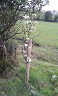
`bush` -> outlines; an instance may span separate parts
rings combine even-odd
[[[5,59],[1,59],[0,62],[0,74],[2,74],[6,69],[11,67],[11,63],[9,62],[7,58],[3,58]]]

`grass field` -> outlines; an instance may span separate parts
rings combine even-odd
[[[38,21],[40,22],[36,22],[36,28],[35,32],[32,33],[32,36],[34,36],[38,34],[39,33],[41,33],[40,36],[37,37],[33,39],[35,42],[40,44],[41,45],[45,45],[52,46],[56,48],[58,47],[58,23],[50,22],[44,22]]]
[[[34,36],[39,33],[41,33],[39,37],[34,38],[33,41],[34,41],[36,46],[33,47],[33,61],[30,74],[31,74],[31,77],[29,77],[33,79],[30,79],[30,83],[31,81],[34,87],[35,86],[38,91],[39,92],[44,94],[44,96],[58,96],[58,93],[57,94],[56,90],[58,91],[58,24],[56,23],[48,22],[44,22],[38,21],[40,22],[36,22],[36,28],[35,32],[32,33],[32,36]],[[52,80],[52,76],[55,75],[57,76],[57,81],[56,79]]]
[[[32,56],[32,61],[30,69],[30,75],[29,84],[29,88],[28,86],[26,87],[24,83],[25,71],[25,66],[22,53],[20,49],[18,52],[19,66],[19,67],[20,68],[16,69],[13,70],[14,74],[9,78],[0,78],[0,96],[58,96],[58,23],[48,22],[43,22],[39,21],[37,22],[36,20],[36,29],[34,33],[33,31],[30,37],[31,39],[31,37],[36,35],[41,32],[40,36],[37,37],[33,39],[33,42],[35,42],[35,46],[33,43]]]

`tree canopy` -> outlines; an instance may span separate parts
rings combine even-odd
[[[12,27],[10,26],[14,26],[17,20],[20,19],[21,19],[20,16],[21,12],[25,12],[25,14],[28,14],[28,12],[34,13],[36,11],[40,11],[42,7],[43,6],[47,4],[48,2],[48,0],[0,0],[0,36],[4,36],[2,35],[5,34],[6,31],[10,31],[8,30]],[[24,15],[24,14],[23,13],[23,15]],[[7,32],[7,33],[8,33],[9,32]],[[3,37],[3,38],[4,38],[5,37]]]
[[[11,26],[12,27],[16,24],[17,20],[19,20],[23,19],[24,16],[26,19],[26,15],[28,17],[29,14],[30,16],[29,17],[29,21],[32,17],[32,13],[33,14],[36,12],[41,10],[42,6],[46,5],[48,2],[48,0],[0,0],[0,44],[4,46],[3,44],[5,44],[7,40],[11,38],[16,34],[18,33],[16,32],[11,30],[13,32],[10,32]],[[19,26],[20,28],[20,25]]]
[[[50,11],[46,11],[45,14],[45,20],[47,21],[51,21],[52,19],[52,12]]]
[[[18,20],[23,21],[20,19],[23,19],[23,16],[26,20],[26,16],[29,20],[32,19],[32,14],[34,14],[36,12],[41,10],[42,6],[46,5],[48,2],[48,0],[0,0],[0,66],[2,67],[0,67],[2,71],[0,71],[1,73],[4,69],[5,71],[5,68],[9,67],[9,63],[10,65],[14,63],[13,62],[14,58],[12,54],[13,52],[12,48],[13,50],[12,42],[10,45],[9,40],[8,43],[6,41],[8,40],[12,37],[16,34],[18,33],[16,31],[12,31],[12,29],[10,33],[10,30],[13,26],[14,28],[14,26]],[[16,48],[17,47],[14,47],[14,51]],[[22,28],[24,29],[24,25]],[[28,29],[29,31],[29,27],[28,25]],[[19,26],[20,28],[20,23]]]

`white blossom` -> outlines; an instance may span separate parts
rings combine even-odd
[[[25,21],[26,24],[31,24],[31,20],[26,20],[28,21]]]
[[[31,23],[31,20],[29,20],[29,23]]]
[[[36,27],[32,26],[31,28],[32,30],[36,29]]]
[[[25,49],[24,51],[23,49],[23,53],[26,53]]]
[[[24,55],[24,57],[27,57],[27,55]]]
[[[27,8],[26,9],[30,7],[27,5],[23,8]]]
[[[4,2],[4,7],[6,7],[5,3]]]
[[[27,15],[26,15],[22,17],[24,17],[24,19],[29,19],[31,18]]]
[[[1,5],[0,7],[1,9]]]
[[[15,3],[13,1],[10,3]]]
[[[31,63],[29,62],[31,62],[31,58],[27,57],[27,62]]]
[[[29,45],[28,49],[32,48],[30,47]]]
[[[26,44],[23,46],[28,47],[28,44]]]
[[[52,81],[57,79],[57,76],[56,75],[52,75]]]
[[[31,61],[31,59],[29,59],[29,64]]]

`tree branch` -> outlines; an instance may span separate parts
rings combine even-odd
[[[16,35],[17,34],[21,34],[21,32],[19,33],[15,32],[17,33],[15,33],[11,36],[10,36],[6,39],[4,40],[6,41],[10,39]]]

